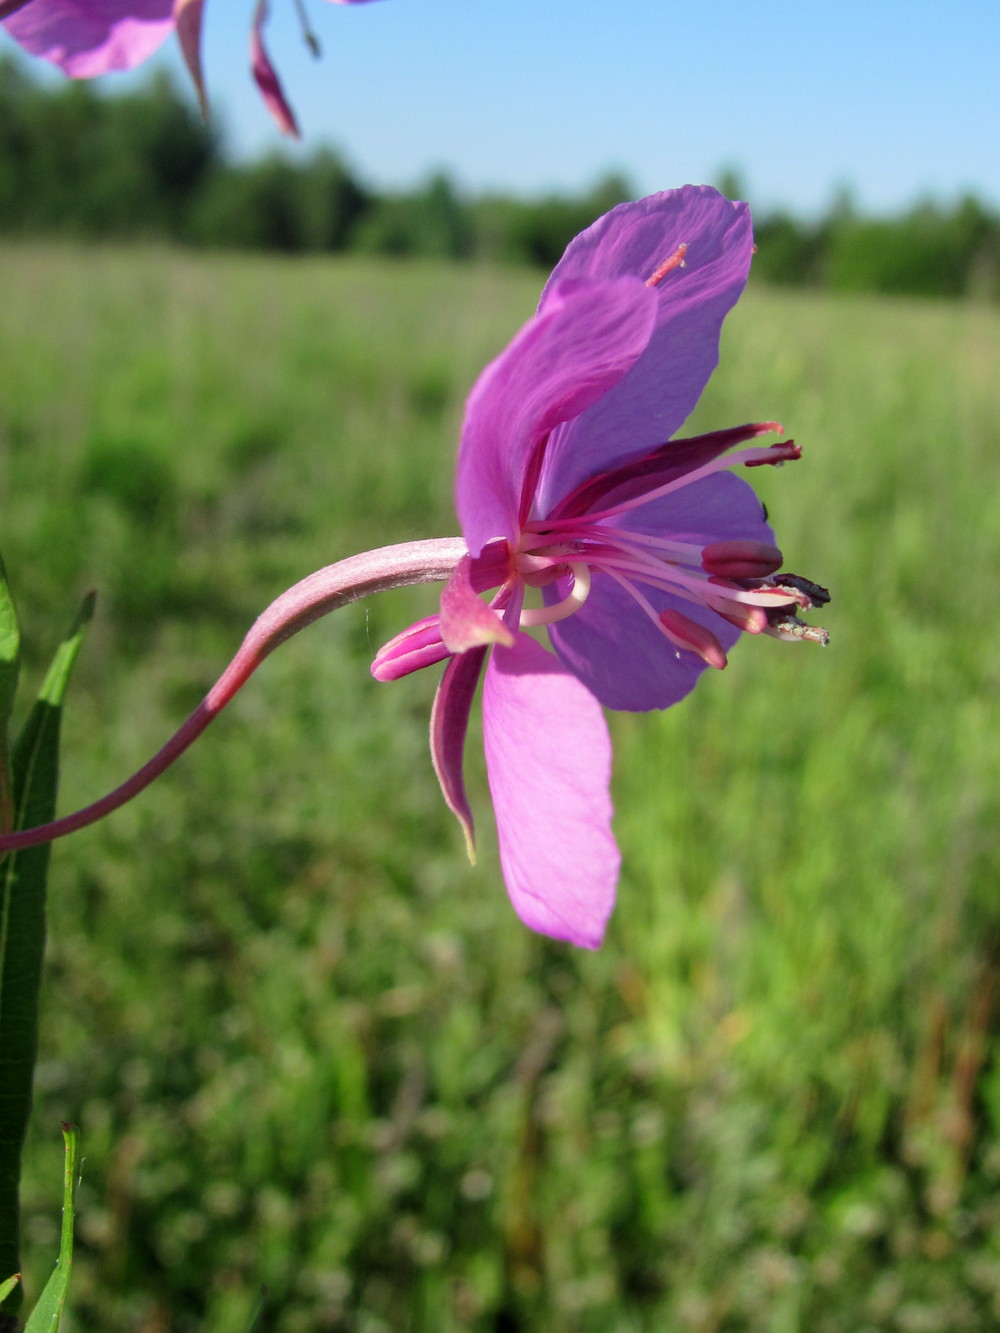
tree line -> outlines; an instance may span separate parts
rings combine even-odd
[[[416,256],[553,266],[570,238],[606,209],[634,195],[626,179],[612,174],[578,197],[553,196],[531,200],[495,195],[465,198],[443,172],[405,193],[380,192],[363,181],[333,152],[325,148],[300,161],[276,152],[249,164],[228,160],[220,136],[162,74],[137,92],[111,97],[89,83],[69,81],[51,88],[39,85],[19,61],[0,59],[0,237],[34,236],[167,241],[190,246],[297,252],[351,252],[403,257]],[[895,218],[862,217],[843,193],[820,220],[805,221],[786,212],[756,213],[756,275],[771,282],[855,291],[1000,299],[1000,214],[970,195],[948,205],[924,201]],[[719,184],[732,196],[744,193],[731,175]]]

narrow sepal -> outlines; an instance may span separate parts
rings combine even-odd
[[[471,707],[487,651],[486,647],[477,647],[452,658],[445,670],[437,690],[431,714],[430,741],[432,760],[445,802],[459,821],[462,828],[470,861],[475,864],[474,820],[465,789],[463,770],[464,747]]]
[[[393,681],[447,658],[451,653],[441,639],[439,616],[435,615],[415,623],[389,641],[378,650],[370,667],[372,676],[381,682]]]
[[[174,0],[174,18],[178,40],[185,63],[193,81],[203,117],[207,120],[210,114],[204,80],[201,56],[201,36],[204,6],[204,0]]]
[[[783,427],[777,422],[751,423],[691,437],[671,440],[618,466],[591,476],[579,485],[555,506],[550,517],[571,517],[598,510],[609,504],[618,504],[668,483],[709,463],[739,443],[770,433],[781,433]]]
[[[266,0],[258,0],[251,29],[250,45],[252,74],[268,110],[283,132],[291,138],[301,138],[298,125],[293,111],[285,96],[281,83],[272,64],[263,39],[263,29],[267,19],[269,7]]]

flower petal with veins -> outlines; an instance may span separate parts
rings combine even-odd
[[[174,28],[173,0],[31,0],[4,22],[5,29],[25,50],[56,65],[71,77],[89,79],[111,71],[130,69],[143,62],[155,52]]]
[[[606,283],[569,283],[551,289],[543,310],[481,374],[468,399],[457,468],[456,503],[464,534],[475,557],[491,539],[501,536],[516,541],[522,489],[534,451],[554,428],[596,401],[624,376],[646,347],[652,332],[657,300],[651,290],[632,277]]]
[[[646,280],[666,258],[686,243],[684,266],[673,269],[653,291],[656,298],[655,328],[644,353],[627,374],[597,401],[554,434],[539,489],[539,505],[542,511],[592,474],[646,452],[664,442],[678,430],[693,409],[718,361],[719,339],[724,318],[743,292],[752,256],[752,232],[749,208],[745,203],[729,202],[709,187],[687,187],[614,208],[573,240],[552,274],[542,296],[541,311],[551,289],[567,279],[611,281],[631,274]]]
[[[487,769],[497,825],[504,878],[516,913],[534,930],[590,948],[599,946],[614,902],[620,857],[611,829],[612,807],[609,792],[611,761],[610,737],[600,706],[582,683],[530,637],[519,633],[513,647],[494,650],[486,673],[483,697],[484,735]]]

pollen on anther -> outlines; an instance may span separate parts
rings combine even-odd
[[[653,287],[658,285],[667,274],[676,268],[685,266],[685,258],[688,248],[687,243],[682,243],[672,255],[660,265],[646,282],[646,286]]]

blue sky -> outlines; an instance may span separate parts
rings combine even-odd
[[[525,193],[580,189],[611,169],[622,170],[641,193],[690,181],[715,180],[726,165],[738,168],[753,202],[807,213],[824,209],[838,185],[848,185],[866,211],[892,211],[928,194],[948,200],[967,188],[1000,205],[1000,2],[996,1],[844,0],[834,5],[806,0],[682,5],[663,0],[394,0],[354,7],[304,0],[324,51],[318,63],[305,50],[292,0],[272,0],[269,45],[305,132],[305,148],[333,144],[363,177],[379,187],[408,186],[442,166],[467,190],[495,188]],[[247,72],[246,41],[252,0],[208,0],[204,64],[213,101],[232,147],[246,155],[279,145],[280,137],[256,97]],[[176,53],[169,50],[156,63],[178,68]]]

